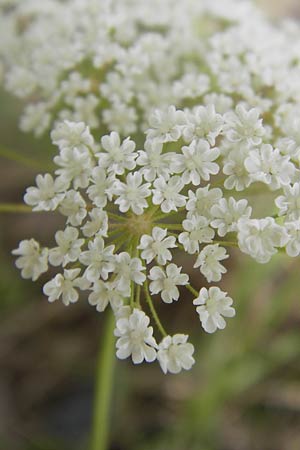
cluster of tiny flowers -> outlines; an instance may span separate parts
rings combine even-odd
[[[173,104],[179,107],[208,95],[212,91],[213,75],[208,58],[211,34],[259,15],[255,8],[246,1],[234,0],[222,0],[222,5],[218,6],[218,2],[191,0],[180,2],[176,0],[151,0],[151,2],[136,0],[0,0],[0,35],[2,44],[0,51],[0,73],[3,72],[3,81],[7,90],[23,100],[26,106],[20,122],[21,130],[34,132],[37,136],[52,128],[54,122],[61,120],[84,121],[91,129],[100,130],[102,135],[114,130],[124,135],[133,134],[144,128],[149,112],[155,108]],[[204,68],[199,74],[199,67]]]
[[[185,289],[192,295],[195,314],[205,332],[212,333],[226,326],[225,319],[234,316],[233,300],[217,285],[227,271],[228,249],[235,248],[260,263],[267,263],[279,251],[293,257],[300,255],[300,75],[299,26],[290,22],[273,25],[248,1],[232,0],[189,0],[183,5],[174,0],[143,2],[137,1],[59,0],[31,1],[2,0],[4,40],[7,44],[1,54],[6,69],[5,83],[9,90],[30,101],[21,122],[22,128],[39,134],[52,125],[51,139],[60,151],[54,158],[55,173],[36,176],[36,186],[27,188],[24,200],[35,211],[58,211],[65,219],[65,227],[55,233],[55,245],[51,248],[43,247],[35,239],[23,240],[14,252],[23,277],[35,280],[52,266],[60,271],[45,284],[43,290],[50,302],[60,299],[66,305],[77,302],[81,291],[88,291],[88,302],[100,312],[110,307],[114,313],[117,355],[120,359],[131,358],[134,363],[158,361],[164,373],[175,373],[192,368],[194,348],[186,334],[169,335],[156,312],[156,303],[170,304],[183,300]],[[197,290],[189,281],[190,266],[205,279],[205,286]],[[262,216],[258,194],[266,199]],[[191,261],[186,269],[176,263],[187,260]],[[146,142],[140,138],[143,130]],[[157,342],[158,332],[163,338]]]
[[[193,345],[187,342],[188,336],[184,334],[168,335],[157,314],[154,305],[159,301],[169,304],[179,301],[183,287],[192,293],[201,325],[206,332],[211,333],[226,326],[225,319],[235,315],[232,299],[217,286],[203,287],[198,291],[189,283],[189,277],[174,260],[174,255],[181,251],[190,256],[193,267],[205,277],[208,283],[218,283],[226,272],[227,247],[236,247],[260,263],[266,263],[280,250],[294,257],[300,255],[300,185],[298,152],[288,152],[281,140],[278,144],[270,122],[262,117],[259,109],[239,102],[234,108],[224,113],[217,112],[212,105],[178,109],[174,106],[155,111],[150,117],[144,145],[140,150],[130,136],[122,140],[118,132],[112,132],[96,142],[87,125],[82,122],[63,121],[52,130],[51,137],[60,152],[53,158],[57,168],[54,175],[48,174],[36,176],[36,186],[27,188],[24,200],[35,211],[57,211],[66,218],[65,228],[55,233],[56,246],[46,249],[33,239],[23,241],[13,253],[18,256],[16,263],[25,278],[35,280],[48,269],[48,265],[61,268],[60,272],[45,284],[43,290],[50,302],[60,299],[66,306],[79,300],[79,291],[88,291],[88,301],[100,312],[111,306],[116,318],[117,356],[122,359],[131,356],[133,363],[158,361],[164,372],[176,373],[193,365]],[[257,218],[253,195],[258,188],[271,199],[265,209],[266,216]],[[161,343],[156,342],[143,302],[152,315],[156,327],[163,337]]]

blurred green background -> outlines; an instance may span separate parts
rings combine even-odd
[[[189,334],[196,348],[196,364],[190,373],[174,376],[165,376],[156,365],[132,366],[130,362],[117,362],[114,384],[113,405],[111,420],[111,450],[236,450],[300,450],[300,311],[299,286],[300,266],[299,259],[292,260],[282,255],[275,257],[269,265],[259,265],[237,252],[232,252],[230,267],[221,287],[233,297],[237,312],[236,319],[228,321],[227,329],[208,336],[202,331],[190,297],[183,290],[180,302],[174,306],[174,315],[170,318],[168,305],[160,305],[160,313],[168,324],[171,332],[180,330]],[[105,315],[97,314],[84,299],[68,309],[58,302],[50,305],[42,295],[41,288],[44,278],[38,284],[21,279],[9,252],[18,245],[18,241],[33,236],[46,245],[53,245],[53,235],[59,223],[59,217],[40,214],[0,214],[0,450],[86,450],[90,430],[95,366]],[[55,148],[51,146],[48,137],[37,140],[18,131],[18,121],[21,105],[2,91],[0,97],[0,152],[13,151],[19,162],[1,158],[0,202],[21,203],[25,188],[33,183],[36,173],[48,170]],[[295,16],[300,3],[291,0],[278,2],[262,0],[274,15],[287,13]],[[199,277],[193,280],[193,285],[200,288],[204,280]],[[34,161],[34,168],[21,160],[24,156]],[[188,271],[188,261],[180,261]]]

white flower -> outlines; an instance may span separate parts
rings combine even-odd
[[[177,208],[185,205],[186,201],[186,197],[179,193],[183,188],[184,184],[180,176],[174,176],[167,181],[161,177],[157,178],[154,182],[153,196],[152,198],[153,204],[157,205],[161,204],[161,209],[165,214],[173,210],[177,211]]]
[[[211,226],[218,229],[218,233],[221,237],[225,236],[229,232],[237,231],[237,221],[241,218],[248,218],[251,216],[252,208],[248,204],[247,199],[242,199],[237,201],[232,197],[228,198],[230,199],[221,198],[218,203],[214,205],[211,209],[211,214],[213,218],[211,222]]]
[[[235,309],[231,306],[233,302],[231,298],[227,297],[227,293],[222,291],[217,287],[213,286],[208,290],[204,287],[200,290],[199,295],[192,303],[197,306],[196,310],[199,316],[202,326],[206,332],[210,333],[214,333],[218,329],[224,329],[226,325],[225,319],[221,316],[228,317],[235,317]]]
[[[148,203],[145,199],[151,195],[150,187],[150,183],[146,183],[142,184],[143,180],[142,175],[138,172],[133,173],[129,173],[126,178],[126,184],[118,180],[115,183],[113,190],[114,194],[118,197],[115,201],[115,204],[118,204],[121,212],[127,212],[130,208],[135,214],[140,215],[144,213],[144,209],[148,207]]]
[[[118,290],[113,283],[109,282],[105,282],[101,280],[97,280],[92,286],[90,295],[89,293],[88,301],[92,306],[96,306],[96,310],[100,312],[104,311],[109,303],[112,308],[113,310],[117,310],[123,306],[125,297],[126,297],[123,292]]]
[[[95,128],[99,126],[99,118],[96,112],[96,108],[98,107],[99,103],[99,99],[93,94],[89,94],[84,96],[76,96],[70,99],[69,103],[70,103],[73,109],[71,112],[64,117],[61,118],[70,118],[75,121],[78,122],[82,121],[92,128]]]
[[[245,159],[249,153],[249,149],[247,144],[243,143],[237,144],[231,144],[230,147],[232,149],[223,160],[223,172],[227,177],[224,183],[224,187],[229,190],[234,189],[237,191],[242,191],[246,189],[251,183],[251,179],[250,175],[245,166]]]
[[[39,174],[36,178],[36,183],[37,187],[28,187],[24,196],[24,200],[28,205],[33,206],[33,211],[46,211],[55,210],[60,203],[63,199],[65,195],[66,183],[62,180],[57,179],[53,179],[50,174],[41,175]]]
[[[121,141],[118,133],[113,132],[109,135],[103,136],[101,139],[101,146],[107,153],[101,152],[96,155],[99,159],[99,166],[108,170],[108,172],[111,172],[117,175],[121,175],[124,173],[125,169],[130,170],[134,169],[136,165],[135,158],[136,160],[137,154],[135,151],[135,143],[127,137],[121,144]]]
[[[66,149],[72,150],[72,149],[76,148],[79,150],[84,150],[88,147],[92,149],[94,142],[93,136],[91,134],[89,129],[84,122],[73,122],[66,120],[62,122],[59,122],[55,128],[51,133],[51,138],[53,143],[58,146],[61,150]]]
[[[21,118],[20,123],[20,129],[25,132],[32,131],[34,132],[35,137],[41,136],[49,126],[51,120],[51,116],[48,111],[49,106],[44,102],[37,102],[39,103],[30,104],[25,107],[24,112]]]
[[[186,121],[184,112],[180,110],[176,110],[175,106],[171,105],[166,109],[156,109],[150,116],[149,120],[150,128],[146,131],[147,139],[152,139],[162,143],[167,142],[177,141],[180,137],[182,132],[182,126]]]
[[[137,131],[137,122],[138,118],[136,110],[134,107],[131,107],[121,101],[117,101],[112,103],[108,109],[103,110],[102,117],[104,122],[110,130],[114,130],[123,135],[128,135]]]
[[[88,187],[87,192],[88,195],[95,205],[101,208],[105,207],[108,199],[111,200],[113,193],[113,186],[116,179],[114,173],[107,174],[103,168],[99,167],[94,167],[91,174],[90,180],[93,184]]]
[[[194,350],[194,346],[190,343],[187,342],[189,336],[182,334],[177,334],[173,336],[165,336],[158,346],[157,359],[158,360],[162,370],[165,374],[168,372],[175,374],[179,373],[182,369],[186,370],[190,370],[193,365],[195,361],[193,357]]]
[[[33,75],[29,70],[24,67],[15,66],[8,74],[6,78],[6,87],[9,91],[13,92],[15,96],[22,98],[26,97],[32,93],[36,87],[36,81]]]
[[[89,178],[91,174],[92,169],[94,165],[89,152],[86,148],[79,149],[75,147],[76,148],[65,148],[61,149],[60,154],[54,157],[55,164],[61,167],[54,172],[60,177],[57,177],[69,185],[72,181],[75,188],[86,188],[89,183]]]
[[[183,132],[184,139],[188,142],[190,142],[194,139],[205,139],[209,142],[211,146],[214,146],[215,144],[216,137],[221,133],[224,121],[221,115],[216,113],[214,104],[211,104],[207,106],[198,106],[193,108],[192,112],[187,114],[187,125],[184,127]]]
[[[291,257],[296,257],[300,255],[300,219],[296,220],[298,221],[288,222],[285,223],[285,227],[288,233],[289,237],[289,239],[286,245],[286,253]]]
[[[259,118],[260,112],[257,108],[253,108],[248,111],[246,109],[242,104],[238,104],[234,112],[229,112],[225,113],[224,117],[225,121],[224,130],[226,136],[229,141],[234,142],[246,141],[249,144],[255,146],[261,144],[262,138],[265,134],[265,130],[262,124],[262,119]]]
[[[195,268],[200,267],[200,272],[204,275],[208,282],[217,282],[221,280],[222,274],[227,272],[226,268],[219,262],[230,257],[226,253],[226,249],[222,247],[219,247],[219,244],[205,246],[203,250],[199,254],[195,263],[193,267]]]
[[[107,213],[103,210],[99,208],[93,208],[89,213],[91,220],[87,221],[81,229],[85,237],[91,237],[97,234],[98,236],[102,236],[106,237],[107,236],[108,228],[108,217]]]
[[[83,198],[80,193],[74,190],[69,190],[66,194],[63,200],[60,205],[59,210],[63,215],[67,216],[67,223],[69,223],[73,226],[77,226],[80,225],[87,214],[86,204]]]
[[[178,155],[173,164],[174,172],[178,173],[182,173],[182,179],[185,184],[191,183],[196,186],[200,185],[201,179],[207,181],[210,179],[210,175],[216,175],[219,171],[219,165],[211,161],[215,161],[219,157],[220,153],[219,149],[210,147],[207,141],[201,139],[198,141],[192,141],[190,145],[182,147],[182,155]]]
[[[263,144],[260,149],[251,150],[248,157],[245,160],[244,164],[253,181],[260,181],[269,185],[273,189],[277,189],[290,183],[295,173],[295,167],[290,161],[289,155],[283,156],[278,149],[274,149],[270,144]]]
[[[189,200],[187,201],[186,208],[189,213],[188,216],[195,214],[205,217],[209,219],[211,218],[211,210],[212,206],[218,202],[221,198],[223,194],[221,188],[212,188],[211,190],[209,185],[202,188],[198,188],[195,192],[191,190],[188,191]]]
[[[119,319],[124,318],[129,319],[130,316],[132,312],[132,308],[129,305],[121,306],[121,307],[114,310],[114,314],[116,321]]]
[[[300,161],[300,148],[299,146],[293,139],[285,137],[280,139],[276,142],[276,146],[283,155],[287,155],[290,156],[291,160],[298,161]]]
[[[122,102],[127,103],[131,101],[133,96],[133,80],[129,78],[124,78],[118,73],[113,73],[109,72],[106,78],[106,82],[101,84],[101,94],[110,101],[114,103]],[[124,83],[126,84],[126,88],[124,90]]]
[[[176,238],[173,236],[167,236],[167,229],[163,229],[159,227],[154,227],[152,231],[152,236],[146,235],[142,235],[140,240],[140,244],[137,248],[142,250],[141,257],[146,260],[148,265],[154,258],[157,258],[158,265],[159,264],[165,265],[167,261],[172,260],[172,255],[169,248],[176,248]]]
[[[195,214],[189,218],[184,220],[182,224],[186,231],[181,233],[178,237],[178,241],[184,246],[185,251],[191,254],[195,253],[199,251],[199,244],[211,242],[215,234],[214,230],[209,226],[209,221],[206,217]]]
[[[131,356],[133,363],[138,364],[144,361],[149,362],[153,362],[156,358],[156,351],[157,345],[153,335],[153,328],[149,326],[150,320],[145,314],[144,312],[137,309],[134,309],[131,315],[127,318],[119,318],[116,323],[115,336],[119,338],[116,343],[117,351],[116,355],[120,359],[125,359]]]
[[[19,247],[11,252],[13,253],[11,254],[19,256],[16,260],[15,264],[18,269],[21,269],[21,274],[23,278],[27,279],[31,278],[34,282],[38,279],[40,275],[48,270],[48,248],[41,248],[38,242],[33,239],[29,240],[23,240],[19,243]]]
[[[209,90],[210,84],[210,80],[208,76],[203,74],[193,73],[187,73],[179,80],[174,82],[173,92],[176,98],[181,99],[192,98],[196,98],[201,96]]]
[[[204,104],[209,105],[207,106],[212,105],[214,106],[216,111],[220,114],[225,114],[223,113],[227,112],[232,108],[233,102],[232,98],[226,95],[213,92],[213,93],[206,94],[204,98]]]
[[[74,262],[78,259],[81,252],[81,248],[84,243],[84,239],[78,239],[79,233],[77,229],[72,227],[68,227],[63,231],[57,231],[55,234],[55,239],[58,246],[49,250],[49,261],[53,266],[57,266],[62,265],[64,266],[70,262]]]
[[[149,276],[149,279],[152,280],[149,287],[151,294],[158,294],[160,291],[162,300],[166,303],[172,303],[174,300],[177,301],[179,297],[179,291],[176,285],[187,285],[189,278],[187,274],[181,274],[181,267],[178,267],[172,263],[167,265],[165,271],[161,268],[157,266],[151,268]]]
[[[261,219],[240,219],[237,224],[238,234],[238,242],[240,250],[245,253],[250,255],[253,258],[260,263],[267,263],[277,251],[276,247],[281,247],[285,246],[289,239],[287,231],[284,228],[277,224],[273,218],[269,217]]]
[[[84,276],[91,282],[96,282],[100,277],[105,280],[107,280],[109,273],[113,272],[115,266],[114,261],[114,257],[113,253],[114,249],[114,245],[111,245],[105,248],[104,239],[100,236],[96,236],[94,240],[88,243],[88,250],[81,253],[79,257],[80,262],[87,266]]]
[[[159,142],[150,140],[145,142],[145,151],[139,150],[139,155],[136,161],[139,166],[142,166],[141,172],[143,175],[146,181],[154,181],[158,177],[162,177],[167,180],[170,177],[172,157],[173,158],[178,156],[174,153],[169,152],[167,153],[162,153],[163,149],[163,144]]]
[[[288,220],[296,220],[300,219],[300,183],[297,182],[292,185],[284,187],[283,191],[283,195],[276,198],[275,201],[276,206],[279,208],[279,215],[281,216],[286,215]]]
[[[63,274],[58,274],[51,280],[44,285],[43,290],[44,294],[48,296],[48,301],[53,302],[61,297],[62,297],[62,302],[67,306],[71,303],[77,302],[79,295],[77,288],[84,290],[88,288],[90,283],[83,277],[77,277],[80,273],[81,269],[73,269],[67,270],[65,269]]]
[[[127,292],[130,288],[130,282],[133,281],[138,284],[142,285],[146,279],[146,274],[142,273],[145,269],[140,259],[138,258],[131,258],[127,252],[123,252],[116,255],[115,260],[115,267],[114,272],[117,276],[116,275],[115,281],[117,288],[122,291]]]

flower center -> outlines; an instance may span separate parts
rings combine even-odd
[[[134,236],[140,236],[144,234],[151,234],[152,226],[152,217],[149,213],[145,213],[141,215],[133,215],[127,219],[127,228],[130,234]]]

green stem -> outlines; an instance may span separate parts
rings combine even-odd
[[[136,292],[135,303],[139,308],[140,306],[140,300],[141,286],[139,285],[137,285]]]
[[[155,222],[153,222],[153,225],[158,226],[162,228],[166,228],[175,231],[179,231],[179,232],[183,231],[183,227],[179,224],[160,223]]]
[[[122,221],[126,222],[127,220],[128,219],[122,216],[109,211],[107,211],[108,216],[111,218],[116,220],[117,221]]]
[[[221,241],[216,240],[212,241],[212,244],[217,244],[225,246],[229,246],[238,247],[238,243],[233,241]]]
[[[162,213],[154,216],[156,221],[165,218],[163,219],[168,218],[173,215],[177,215],[183,212],[184,211],[186,211],[186,207],[181,207],[176,211],[172,211],[168,213]]]
[[[160,332],[164,337],[167,336],[167,333],[164,328],[160,320],[156,311],[149,292],[148,281],[146,280],[144,284],[144,290],[147,302],[152,315],[155,322]]]
[[[193,294],[193,295],[197,297],[199,296],[199,292],[190,285],[188,284],[184,286]]]
[[[5,203],[1,203],[0,206],[0,213],[28,213],[33,212],[31,207],[23,204],[17,204]]]
[[[115,326],[115,319],[112,311],[109,311],[109,316],[107,317],[103,336],[101,336],[101,346],[98,359],[96,378],[96,389],[94,402],[94,412],[91,445],[90,450],[108,450],[109,442],[109,433],[110,411],[111,399],[113,383],[113,371],[115,362],[115,358],[114,354],[115,350],[115,340],[113,331]]]
[[[10,149],[6,148],[1,145],[0,148],[0,157],[13,161],[24,166],[30,167],[32,169],[43,170],[53,170],[53,166],[54,165],[41,162],[39,162],[35,160],[22,155],[17,152]]]

